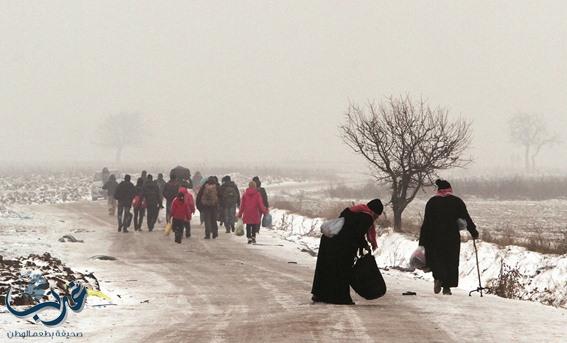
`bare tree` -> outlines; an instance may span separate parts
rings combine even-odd
[[[106,148],[115,149],[115,163],[121,163],[123,150],[128,147],[141,143],[146,134],[145,125],[141,114],[137,113],[120,113],[107,116],[98,128],[98,144]]]
[[[379,183],[390,183],[392,192],[390,201],[394,216],[394,231],[402,231],[402,214],[409,203],[413,200],[420,189],[432,183],[437,171],[466,165],[471,161],[462,157],[470,142],[470,123],[463,120],[449,121],[447,110],[440,107],[433,109],[423,100],[414,101],[408,96],[396,98],[391,97],[379,104],[369,103],[365,109],[351,103],[346,113],[346,122],[341,128],[343,139],[348,146],[361,155],[369,162],[375,178]]]
[[[513,142],[521,145],[524,149],[524,164],[526,172],[535,171],[536,167],[536,159],[543,147],[559,142],[557,134],[550,134],[546,124],[542,117],[537,115],[524,113],[517,113],[510,117],[509,121],[510,131],[510,135]]]

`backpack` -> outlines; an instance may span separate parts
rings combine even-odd
[[[223,190],[223,198],[224,204],[229,205],[233,205],[237,203],[238,197],[235,187],[231,186],[225,186]]]
[[[206,206],[217,206],[218,204],[218,198],[217,185],[213,184],[205,184],[203,191],[203,193],[201,199],[201,203]]]

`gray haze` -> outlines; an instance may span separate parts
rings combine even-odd
[[[563,1],[276,1],[74,1],[0,2],[0,161],[113,161],[114,153],[95,144],[97,126],[107,115],[123,112],[143,112],[152,133],[143,146],[125,150],[125,161],[174,161],[178,159],[207,162],[238,161],[264,164],[294,162],[362,162],[340,140],[337,128],[349,101],[359,102],[407,93],[450,108],[451,114],[474,120],[473,156],[476,168],[522,166],[522,152],[509,142],[506,119],[517,110],[545,115],[567,143],[567,44],[563,44],[567,33],[567,3]],[[539,164],[548,168],[566,167],[565,159],[552,157],[566,148],[561,146],[543,153]]]

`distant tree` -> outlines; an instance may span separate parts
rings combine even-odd
[[[510,135],[513,142],[522,146],[524,150],[524,164],[526,172],[535,171],[536,167],[536,158],[544,147],[559,142],[558,135],[550,133],[544,120],[542,117],[534,114],[520,113],[516,113],[510,117],[509,122]]]
[[[145,126],[142,115],[138,113],[120,113],[107,116],[98,128],[98,145],[115,150],[115,162],[120,163],[122,159],[122,154],[125,148],[142,143],[146,133]]]
[[[423,100],[415,101],[408,96],[396,98],[390,97],[384,102],[377,105],[370,103],[364,109],[352,103],[346,113],[346,123],[340,127],[344,142],[356,152],[360,154],[369,162],[377,183],[390,183],[392,191],[390,201],[394,216],[394,231],[402,231],[402,214],[409,203],[413,200],[420,189],[433,183],[437,171],[464,166],[471,161],[461,156],[470,144],[470,123],[461,119],[454,121],[448,120],[448,111],[440,107],[433,109]]]

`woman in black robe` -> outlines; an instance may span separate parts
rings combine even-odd
[[[479,234],[467,210],[465,203],[458,197],[453,195],[451,185],[446,180],[437,180],[436,183],[438,189],[437,194],[427,202],[425,211],[424,220],[422,225],[420,234],[419,245],[425,248],[427,266],[431,268],[435,280],[434,285],[434,293],[439,293],[443,287],[443,294],[448,295],[452,294],[450,288],[458,286],[460,245],[460,237],[458,220],[461,219],[465,221],[467,225],[467,229],[474,239],[478,238]]]
[[[374,237],[369,235],[369,240],[375,242],[374,222],[383,211],[383,205],[379,199],[374,199],[366,205],[360,205],[344,209],[340,215],[345,219],[344,225],[339,233],[331,238],[324,235],[321,237],[312,290],[312,301],[336,304],[354,304],[350,295],[350,284],[353,264],[358,248],[368,248],[368,243],[364,237],[371,232]]]

